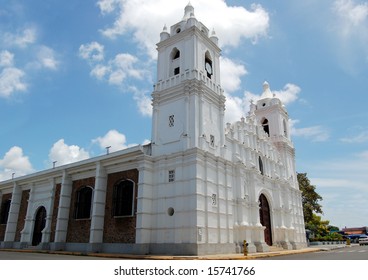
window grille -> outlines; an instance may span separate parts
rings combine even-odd
[[[169,127],[174,127],[175,120],[174,115],[170,115],[169,118]]]
[[[174,182],[175,180],[175,170],[169,170],[169,176],[168,181],[170,182]]]
[[[217,206],[217,194],[212,194],[211,198],[212,202],[212,206]]]
[[[214,135],[210,135],[210,146],[213,147],[215,146],[215,136]]]

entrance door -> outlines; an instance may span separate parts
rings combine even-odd
[[[259,199],[260,207],[260,221],[262,225],[266,227],[264,232],[265,242],[270,246],[272,246],[272,235],[271,224],[270,209],[269,204],[266,197],[262,194],[261,195]]]
[[[39,208],[36,213],[34,226],[32,242],[32,246],[37,246],[42,240],[42,231],[45,227],[46,223],[46,210],[43,206]]]

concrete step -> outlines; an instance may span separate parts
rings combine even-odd
[[[284,249],[284,248],[277,246],[269,246],[270,252],[272,252],[283,251]]]

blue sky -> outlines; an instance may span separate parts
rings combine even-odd
[[[164,25],[170,26],[181,20],[188,0],[75,0],[71,1],[49,0],[0,0],[0,180],[10,179],[13,173],[18,176],[49,168],[55,160],[59,165],[103,154],[107,145],[112,151],[147,142],[151,136],[151,115],[150,98],[156,74],[156,44]],[[367,109],[368,41],[368,1],[349,0],[303,1],[191,0],[197,19],[216,31],[222,50],[222,83],[227,99],[226,121],[237,121],[248,112],[249,100],[260,97],[263,82],[267,80],[275,94],[286,104],[291,120],[293,140],[296,150],[296,171],[306,173],[323,198],[324,219],[339,227],[368,226],[368,113]]]

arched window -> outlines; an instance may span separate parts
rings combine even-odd
[[[207,51],[205,55],[205,70],[207,74],[207,77],[210,78],[211,78],[213,73],[213,69],[212,60],[209,52]]]
[[[269,134],[269,124],[267,119],[264,119],[262,122],[262,126],[264,130],[267,134],[269,137],[270,132]]]
[[[9,212],[11,203],[11,200],[10,199],[3,201],[3,202],[1,206],[0,219],[0,224],[6,224],[8,219]]]
[[[180,74],[180,50],[179,50],[176,48],[174,48],[171,53],[170,57],[171,63],[171,76]]]
[[[259,158],[259,168],[261,175],[264,175],[264,171],[263,162],[260,156]]]
[[[174,55],[173,60],[180,58],[180,51],[176,49],[174,51]]]
[[[134,210],[134,184],[132,181],[128,180],[124,180],[117,183],[114,188],[114,199],[113,216],[117,217],[132,216],[133,216]]]
[[[77,191],[76,196],[77,194],[75,213],[75,218],[78,219],[89,219],[91,215],[92,195],[92,188],[88,186],[83,186]]]

